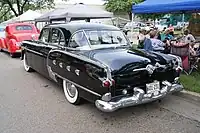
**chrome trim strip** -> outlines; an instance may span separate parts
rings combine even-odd
[[[43,56],[43,54],[30,49],[25,47],[23,47],[24,49],[36,54]]]
[[[61,78],[71,83],[80,88],[84,90],[97,96],[101,97],[101,95],[97,93],[86,88],[71,81],[61,76],[56,73],[53,74],[57,75],[60,79]]]
[[[145,68],[141,68],[137,69],[134,69],[133,72],[139,71],[148,70]]]

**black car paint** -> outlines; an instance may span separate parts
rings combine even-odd
[[[40,41],[31,41],[23,43],[22,47],[24,47],[26,54],[28,58],[28,64],[34,69],[43,75],[49,77],[47,66],[51,67],[52,71],[62,78],[67,79],[78,84],[86,90],[79,88],[81,97],[85,98],[90,101],[94,102],[94,100],[98,99],[104,94],[110,91],[113,96],[117,96],[122,95],[122,89],[128,89],[129,93],[133,93],[133,87],[139,86],[145,90],[145,84],[153,81],[154,80],[162,81],[167,79],[173,81],[176,76],[176,72],[169,67],[167,70],[158,70],[150,77],[146,71],[139,71],[135,72],[132,70],[139,68],[144,68],[148,64],[155,64],[157,61],[161,64],[166,64],[170,63],[173,58],[161,53],[149,52],[141,50],[131,50],[127,47],[111,48],[100,49],[87,51],[73,50],[67,47],[55,46],[51,44],[45,43],[39,40]],[[70,33],[71,35],[78,30],[85,29],[109,29],[118,30],[117,28],[110,26],[101,26],[94,24],[81,25],[73,24],[56,24],[58,25],[47,26],[44,28],[57,28]],[[116,86],[109,88],[105,88],[102,86],[102,82],[106,76],[104,69],[104,64],[111,68],[113,78],[116,82]],[[69,38],[69,34],[63,33],[65,35],[66,43],[68,42]],[[79,76],[74,73],[76,69],[80,70],[80,74]],[[71,66],[71,70],[67,71],[66,67],[67,65]],[[56,64],[57,65],[53,64],[53,60],[56,60]],[[62,62],[62,67],[58,66]]]

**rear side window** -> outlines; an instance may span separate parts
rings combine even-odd
[[[31,26],[27,25],[18,25],[20,26],[16,26],[16,30],[18,31],[25,30],[33,30],[33,28]]]
[[[44,42],[48,42],[49,38],[49,29],[48,28],[44,28],[41,33],[39,39],[40,41]]]

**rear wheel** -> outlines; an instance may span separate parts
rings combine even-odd
[[[76,105],[80,104],[80,100],[78,88],[73,84],[68,82],[69,81],[63,80],[63,87],[65,96],[69,103]]]
[[[34,70],[29,66],[27,64],[26,54],[24,52],[24,57],[23,62],[25,71],[30,72],[32,72]]]

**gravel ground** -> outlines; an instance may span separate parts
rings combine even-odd
[[[22,63],[18,57],[13,59],[4,53],[0,53],[0,133],[108,133],[173,133],[200,133],[200,122],[196,119],[192,117],[188,117],[180,111],[173,110],[173,104],[169,103],[170,102],[177,101],[177,97],[171,96],[169,101],[166,97],[162,103],[155,102],[153,103],[122,109],[113,113],[104,113],[97,110],[93,104],[86,102],[82,105],[78,106],[74,106],[68,103],[65,99],[62,88],[61,88],[56,84],[46,79],[37,73],[28,73],[24,71]],[[188,107],[179,103],[175,107],[185,106],[183,109]],[[195,114],[199,116],[200,114]]]

